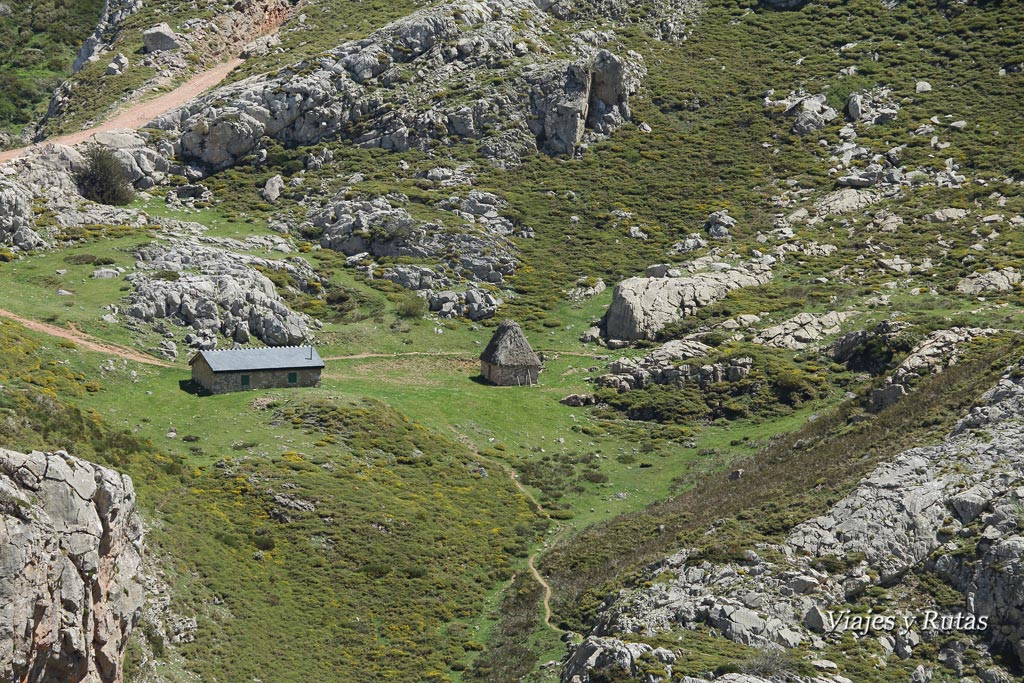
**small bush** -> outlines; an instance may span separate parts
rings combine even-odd
[[[134,191],[123,167],[111,149],[98,145],[89,146],[84,154],[85,162],[84,168],[75,173],[75,181],[82,196],[95,202],[111,205],[126,205],[134,199]]]
[[[403,318],[419,318],[425,315],[428,310],[428,305],[425,299],[411,292],[402,297],[397,303],[396,311],[399,316]]]

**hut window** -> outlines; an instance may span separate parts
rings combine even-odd
[[[241,375],[241,386],[244,387],[249,387],[250,385],[250,376],[248,375]]]
[[[296,372],[289,372],[287,378],[288,384],[297,384],[298,379]]]

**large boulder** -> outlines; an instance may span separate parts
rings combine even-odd
[[[143,32],[143,42],[144,48],[147,53],[180,49],[180,44],[179,39],[171,27],[165,22],[148,29]]]
[[[129,635],[141,614],[144,596],[140,575],[143,528],[137,511],[131,478],[60,452],[24,454],[0,449],[0,661],[11,680],[44,683],[119,683],[123,677],[122,664]]]
[[[654,339],[659,331],[669,324],[696,313],[699,309],[721,300],[733,289],[767,284],[772,278],[770,266],[759,262],[738,266],[721,263],[702,263],[704,271],[678,277],[628,278],[615,287],[612,302],[602,322],[605,337],[610,340],[634,341],[644,339]]]

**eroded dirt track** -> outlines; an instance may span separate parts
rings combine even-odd
[[[48,139],[41,144],[57,143],[70,146],[84,142],[96,134],[113,130],[126,129],[136,130],[163,114],[182,105],[223,81],[232,70],[245,61],[239,58],[235,58],[216,66],[195,76],[172,91],[153,99],[137,103],[123,110],[110,119],[93,128]],[[29,146],[16,149],[0,152],[0,163],[15,159],[36,146]]]
[[[4,317],[14,321],[29,329],[72,342],[79,346],[88,350],[111,355],[121,358],[141,363],[163,367],[174,367],[170,364],[132,349],[100,340],[90,335],[79,331],[73,327],[65,328],[24,318],[8,311],[0,309],[0,317]]]

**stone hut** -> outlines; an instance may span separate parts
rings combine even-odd
[[[491,383],[501,386],[519,386],[536,384],[541,367],[541,361],[528,342],[520,326],[514,321],[506,320],[501,322],[492,338],[480,357],[482,376]]]
[[[217,394],[254,389],[319,386],[324,362],[312,346],[279,347],[201,351],[190,360],[193,381],[212,394]]]

